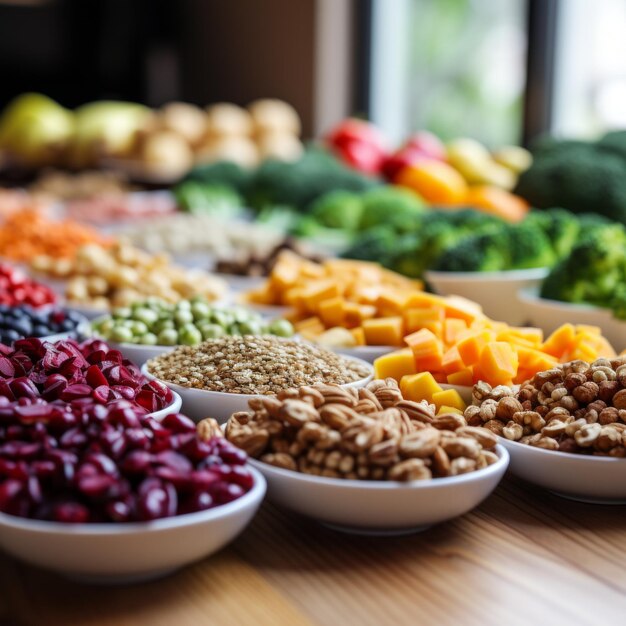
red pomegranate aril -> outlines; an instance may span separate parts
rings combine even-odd
[[[39,391],[32,381],[25,377],[20,377],[12,380],[10,384],[11,390],[16,398],[24,397],[33,399],[39,396]]]
[[[93,464],[102,472],[108,475],[115,476],[118,474],[117,465],[112,459],[104,454],[95,452],[90,454],[85,457],[85,462]]]
[[[15,374],[15,367],[8,358],[4,356],[0,356],[0,375],[6,378],[12,378]]]
[[[230,479],[233,483],[238,485],[246,490],[246,491],[252,488],[254,481],[251,473],[247,469],[240,465],[236,465],[232,467],[232,471],[230,475]]]
[[[122,471],[126,473],[145,473],[151,467],[153,460],[153,455],[143,450],[134,450],[127,455],[121,466]]]
[[[35,476],[30,476],[27,481],[26,488],[27,494],[32,503],[38,503],[42,501],[42,492],[40,484],[38,478]]]
[[[137,428],[125,430],[125,435],[126,441],[129,447],[134,448],[138,448],[143,449],[147,447],[150,443],[151,439],[147,433],[146,435],[145,429]]]
[[[56,473],[56,468],[55,464],[51,461],[36,461],[32,462],[30,468],[33,474],[34,475],[41,479],[45,479],[52,476]]]
[[[130,503],[122,500],[111,502],[106,505],[106,512],[113,522],[126,522],[130,520],[132,513],[132,508]]]
[[[207,490],[215,486],[221,480],[220,476],[216,473],[208,470],[200,470],[192,473],[192,480],[194,485],[196,489],[201,490]]]
[[[0,511],[7,511],[12,503],[21,493],[24,487],[23,482],[14,479],[10,479],[0,483]]]
[[[159,464],[165,465],[180,472],[187,473],[191,472],[193,469],[193,465],[186,457],[171,450],[165,450],[155,455],[155,462]]]
[[[82,430],[78,428],[74,428],[65,432],[62,436],[59,441],[61,445],[65,448],[76,447],[80,447],[84,446],[87,442],[87,438],[85,434]]]
[[[186,433],[175,434],[170,437],[170,444],[173,449],[178,450],[183,447],[187,445],[196,438],[195,432],[184,432]]]
[[[90,396],[92,392],[92,388],[88,385],[84,384],[72,384],[67,387],[60,395],[60,399],[67,402]]]
[[[175,413],[170,413],[161,420],[161,424],[166,428],[178,433],[196,433],[196,425],[191,419],[183,415]]]
[[[208,492],[194,492],[186,501],[184,507],[184,511],[189,513],[207,510],[214,507],[215,503],[213,498]]]
[[[224,482],[219,482],[211,488],[210,492],[217,502],[224,504],[231,502],[239,498],[245,494],[245,490],[237,484],[233,484]]]
[[[99,498],[105,496],[112,487],[116,484],[116,480],[114,477],[101,474],[100,475],[88,476],[77,480],[77,486],[80,491],[87,496],[93,498]]]
[[[97,365],[92,365],[88,367],[85,375],[85,379],[88,384],[94,389],[98,387],[103,385],[108,387],[108,383],[107,379]]]

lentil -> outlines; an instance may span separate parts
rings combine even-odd
[[[228,336],[204,342],[196,346],[181,346],[170,352],[147,362],[148,371],[158,379],[168,382],[205,390],[239,394],[253,394],[270,395],[285,389],[318,383],[346,384],[365,378],[371,373],[367,366],[308,343],[280,339],[270,336],[257,337],[249,336]]]

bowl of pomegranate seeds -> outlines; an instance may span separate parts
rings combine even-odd
[[[97,404],[103,406],[118,400],[126,400],[140,413],[149,414],[158,419],[171,412],[178,412],[183,404],[180,396],[158,381],[148,380],[136,365],[124,358],[120,352],[111,348],[106,342],[93,339],[80,343],[70,339],[52,342],[35,338],[16,340],[12,346],[0,345],[0,395],[11,400],[41,398],[50,402],[67,403],[85,408]]]
[[[38,308],[48,306],[56,303],[57,297],[53,290],[46,285],[32,279],[22,270],[7,263],[0,263],[0,305],[5,305],[9,307],[13,307],[25,305],[34,308]]]
[[[0,547],[16,557],[34,565],[92,582],[132,582],[159,577],[215,552],[235,538],[251,520],[264,497],[266,486],[262,475],[248,464],[246,454],[219,436],[200,436],[192,419],[172,412],[159,421],[143,413],[128,400],[116,400],[108,405],[67,403],[23,396],[15,400],[0,396]]]

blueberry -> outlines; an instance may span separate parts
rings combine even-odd
[[[76,326],[76,324],[73,320],[69,319],[65,319],[59,326],[60,326],[61,332],[68,332],[74,330]]]
[[[3,343],[5,343],[9,344],[20,339],[21,337],[19,333],[12,329],[8,329],[10,330],[6,330],[3,334]]]

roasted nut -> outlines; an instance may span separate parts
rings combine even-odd
[[[454,458],[451,462],[450,471],[450,475],[454,476],[474,471],[477,469],[477,460],[467,458],[463,457]]]
[[[542,430],[542,434],[548,437],[557,437],[565,433],[566,431],[567,424],[563,421],[556,419],[554,419],[547,424]]]
[[[575,432],[574,437],[578,445],[583,448],[593,446],[600,435],[603,427],[599,424],[585,424]]]
[[[388,480],[403,481],[424,480],[432,478],[431,470],[425,465],[423,459],[411,458],[397,463],[389,469],[388,476]]]
[[[300,400],[288,399],[283,402],[279,412],[280,417],[292,426],[299,427],[310,421],[316,421],[320,419],[317,410],[310,404]]]
[[[559,445],[556,439],[549,437],[544,436],[531,442],[531,446],[551,450],[558,450]]]
[[[495,413],[495,418],[505,422],[510,421],[515,413],[521,412],[523,409],[521,403],[515,397],[504,397],[498,402]]]
[[[589,404],[598,398],[599,387],[594,381],[587,381],[573,389],[572,394],[577,401],[582,404]]]
[[[455,430],[458,428],[466,425],[466,419],[461,415],[450,413],[446,413],[437,416],[433,419],[432,424],[434,427],[440,430]]]
[[[298,469],[295,461],[293,457],[288,454],[282,453],[269,453],[262,456],[260,460],[271,465],[284,469],[296,471]]]
[[[480,405],[480,415],[484,423],[493,419],[496,419],[498,403],[497,401],[489,398]]]
[[[474,438],[481,446],[485,450],[490,450],[496,446],[497,442],[497,438],[492,431],[479,427],[465,426],[457,429],[456,434],[460,436],[466,436]]]
[[[423,458],[432,456],[435,452],[439,445],[441,438],[440,432],[432,427],[411,433],[402,438],[399,445],[399,451],[401,456],[410,458],[417,457]]]
[[[206,418],[197,423],[197,432],[200,439],[204,441],[207,441],[215,437],[223,437],[223,432],[218,422],[213,418]]]
[[[493,419],[488,421],[482,426],[497,435],[502,435],[504,426],[502,422],[498,420]]]
[[[371,463],[378,466],[390,466],[399,461],[398,448],[398,444],[392,440],[388,440],[376,444],[369,449],[368,458]]]
[[[476,439],[469,437],[454,437],[456,438],[442,439],[441,446],[452,460],[459,457],[465,457],[469,459],[476,459],[481,451],[481,447]]]
[[[615,393],[612,399],[612,403],[615,408],[619,410],[626,410],[626,388],[620,390]]]
[[[410,419],[431,424],[435,415],[435,409],[434,405],[428,403],[427,401],[417,402],[406,400],[401,400],[395,404],[395,408],[404,411]]]
[[[512,420],[503,427],[502,431],[502,435],[507,439],[513,441],[518,441],[522,438],[523,434],[523,429],[522,425]]]
[[[616,380],[607,380],[602,382],[598,385],[599,389],[598,395],[599,399],[609,404],[613,403],[613,399],[616,394],[620,389],[620,383]]]

